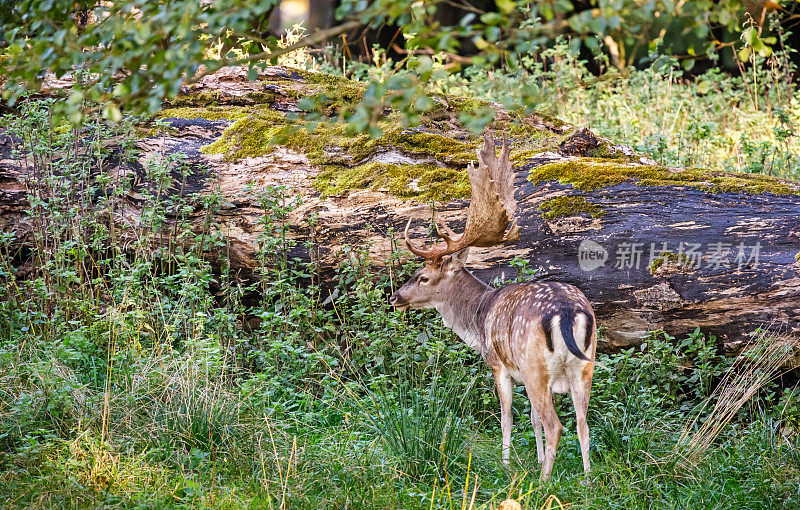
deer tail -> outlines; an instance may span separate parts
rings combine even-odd
[[[594,319],[591,314],[580,310],[573,310],[572,308],[564,307],[559,315],[560,319],[560,331],[567,348],[573,355],[582,360],[594,363],[593,359],[588,358],[577,344],[576,340],[573,334],[573,326],[578,314],[585,316],[584,325],[584,349],[588,347],[594,327]]]

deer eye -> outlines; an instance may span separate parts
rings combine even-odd
[[[418,282],[421,283],[426,283],[429,281],[429,277],[422,275],[420,277],[419,275]]]

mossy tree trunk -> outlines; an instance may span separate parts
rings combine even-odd
[[[452,226],[463,226],[469,190],[464,168],[474,157],[479,137],[459,124],[459,113],[493,109],[496,117],[490,128],[509,136],[517,177],[521,239],[512,245],[473,250],[471,265],[482,279],[514,279],[520,264],[535,271],[535,278],[568,282],[580,287],[594,304],[600,325],[606,330],[604,350],[636,344],[649,330],[662,329],[676,336],[699,327],[716,336],[728,351],[736,351],[757,327],[767,326],[784,333],[800,335],[800,186],[766,177],[663,168],[625,148],[554,120],[534,115],[511,115],[497,105],[456,97],[437,97],[437,106],[417,127],[399,128],[399,117],[390,112],[379,123],[382,137],[351,136],[341,124],[323,125],[311,133],[293,117],[303,97],[322,99],[317,109],[334,119],[364,92],[362,86],[336,78],[275,67],[262,71],[256,81],[248,81],[246,69],[226,69],[197,83],[160,115],[171,128],[159,135],[146,124],[137,143],[140,161],[129,162],[129,175],[138,180],[120,206],[120,218],[135,223],[142,206],[137,190],[146,185],[141,163],[159,151],[184,153],[191,173],[181,180],[183,192],[218,193],[222,206],[215,214],[215,225],[225,237],[224,256],[236,274],[245,279],[254,277],[261,210],[254,192],[278,184],[303,200],[288,216],[292,237],[313,242],[313,256],[330,275],[343,245],[367,246],[376,265],[385,262],[407,220],[412,217],[415,237],[427,236],[433,201]],[[0,225],[4,231],[15,230],[20,255],[31,240],[24,213],[26,207],[25,172],[10,157],[14,141],[0,136]],[[193,216],[199,224],[207,216],[198,199]],[[31,264],[22,254],[15,262],[21,268]],[[306,248],[298,248],[297,256],[311,257]]]

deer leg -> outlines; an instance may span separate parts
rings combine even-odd
[[[589,429],[587,421],[587,412],[589,404],[593,364],[588,363],[583,370],[579,379],[571,386],[571,394],[576,414],[577,432],[580,444],[584,470],[587,474],[590,470],[590,460],[589,456],[590,438]]]
[[[544,459],[544,450],[542,438],[542,423],[541,419],[535,409],[533,405],[531,405],[531,419],[534,429],[537,452],[537,462],[542,463]]]
[[[512,422],[512,411],[513,383],[509,374],[503,369],[494,370],[495,382],[501,407],[502,452],[502,462],[507,465],[510,460],[510,449]]]
[[[546,382],[535,386],[526,383],[526,391],[533,407],[541,419],[544,428],[545,444],[545,450],[540,479],[545,480],[549,478],[554,464],[555,456],[562,432],[563,427],[559,420],[552,401],[552,393]]]

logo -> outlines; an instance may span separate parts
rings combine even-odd
[[[588,272],[603,266],[608,259],[608,254],[607,250],[597,243],[591,240],[583,240],[580,244],[578,250],[578,261],[581,269]]]

